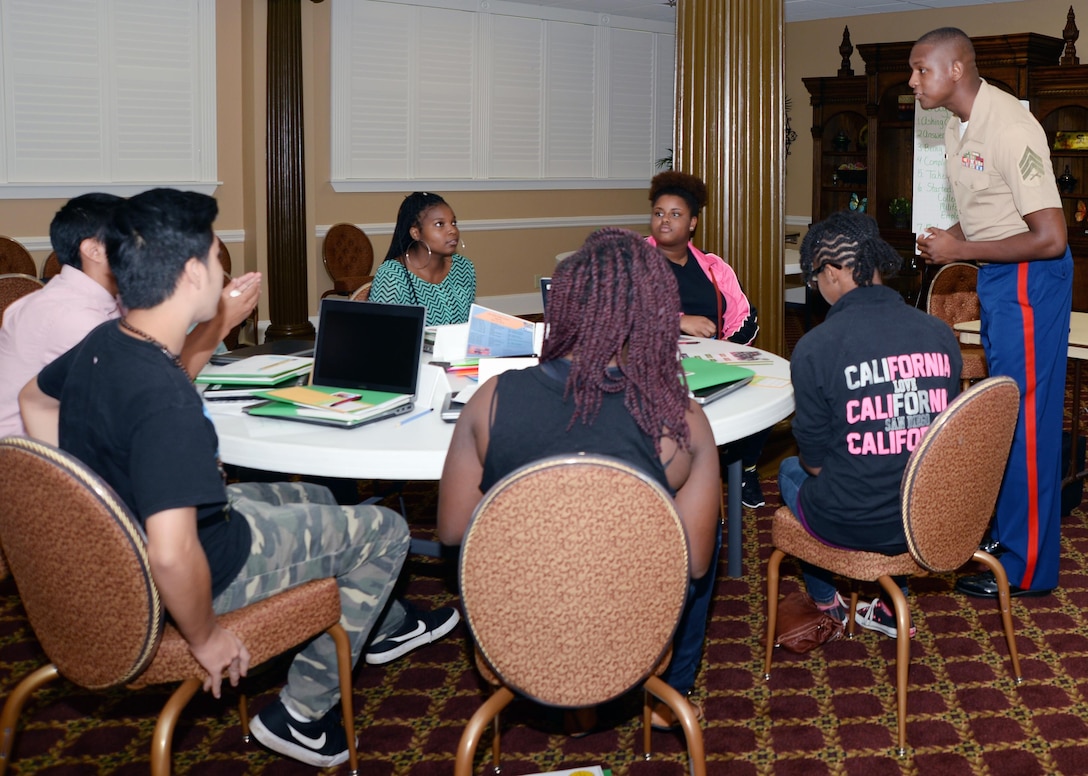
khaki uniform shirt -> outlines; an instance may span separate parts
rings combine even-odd
[[[1029,231],[1023,216],[1047,208],[1062,208],[1052,167],[1048,142],[1044,131],[1033,115],[1013,96],[983,81],[973,104],[966,132],[960,139],[960,120],[953,115],[945,129],[946,168],[959,213],[960,225],[966,238],[971,241],[993,241]]]

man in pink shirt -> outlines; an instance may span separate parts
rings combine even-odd
[[[122,310],[116,297],[117,286],[109,267],[102,237],[113,210],[123,199],[109,194],[89,193],[72,199],[59,210],[50,226],[50,239],[63,270],[42,289],[20,298],[5,310],[0,328],[0,437],[26,433],[17,404],[19,391],[46,365],[77,344],[98,325],[121,316]],[[233,280],[224,287],[218,312],[214,319],[199,325],[188,335],[181,356],[191,374],[196,374],[206,363],[212,352],[230,329],[245,319],[256,303],[260,289],[260,273],[250,273]]]

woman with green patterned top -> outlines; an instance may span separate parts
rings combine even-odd
[[[426,306],[426,326],[466,323],[476,293],[476,274],[472,261],[456,252],[461,239],[455,214],[441,196],[426,192],[415,192],[406,197],[400,208],[390,247],[374,278],[368,300],[381,303],[418,304]]]

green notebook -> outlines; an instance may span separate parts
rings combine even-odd
[[[270,417],[344,428],[350,428],[411,411],[414,405],[413,397],[407,394],[318,386],[294,386],[288,388],[259,391],[255,395],[268,401],[243,409],[248,414],[260,417]]]
[[[730,364],[717,363],[698,357],[685,357],[681,361],[688,387],[696,401],[702,405],[737,390],[750,382],[756,374],[750,369]]]

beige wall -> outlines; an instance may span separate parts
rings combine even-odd
[[[802,80],[806,77],[835,76],[842,60],[838,51],[844,26],[848,26],[853,45],[914,40],[930,30],[944,26],[957,26],[971,36],[1032,32],[1061,39],[1070,5],[1069,0],[1021,0],[1023,1],[874,15],[786,24],[786,94],[792,99],[791,126],[799,134],[787,161],[786,208],[787,221],[811,218],[812,151],[810,98]],[[855,75],[864,75],[864,62],[856,49],[851,58]],[[1088,50],[1082,38],[1081,62],[1088,63]],[[1078,26],[1088,30],[1088,13],[1083,13]]]

